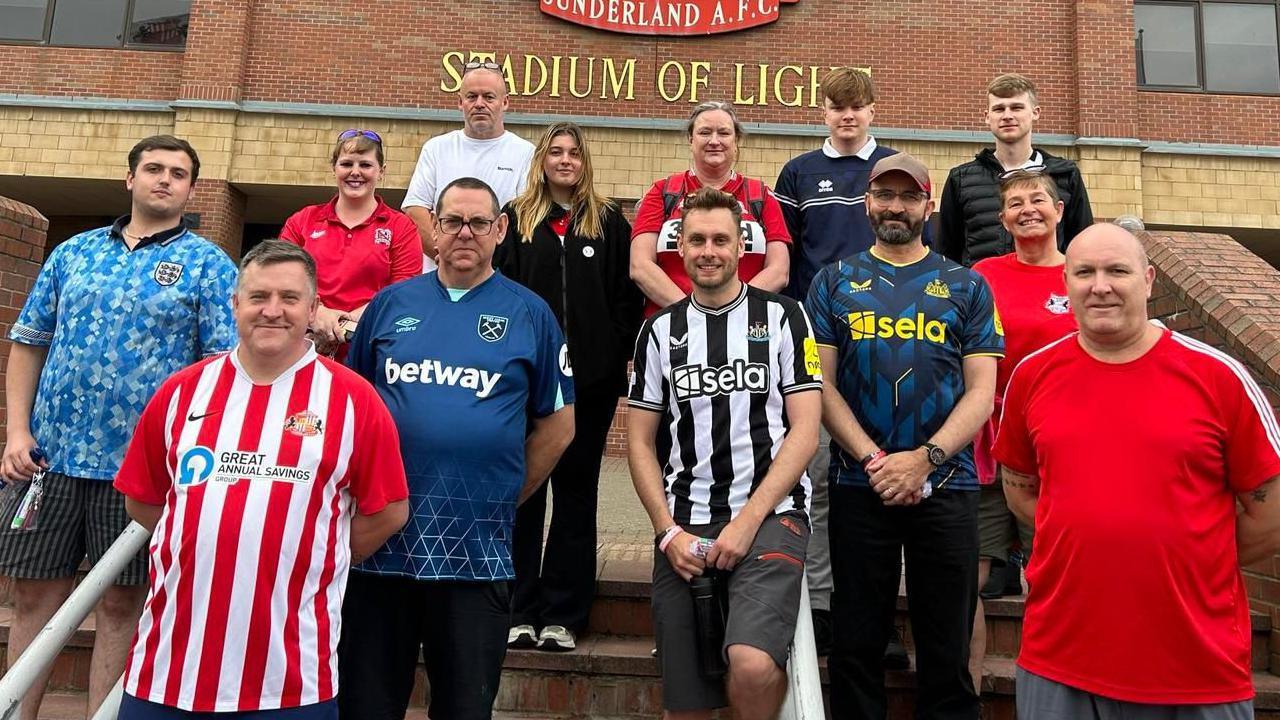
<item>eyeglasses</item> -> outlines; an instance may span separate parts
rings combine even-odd
[[[482,69],[501,72],[501,67],[498,63],[491,61],[471,61],[464,64],[463,69],[463,75],[475,70]]]
[[[1023,177],[1033,177],[1041,175],[1045,172],[1046,167],[1042,164],[1034,164],[1007,171],[998,176],[998,181],[1003,181]]]
[[[339,134],[338,140],[343,141],[358,137],[364,137],[382,145],[382,139],[379,134],[371,130],[359,129],[348,129]]]
[[[888,189],[871,190],[869,194],[876,202],[885,205],[889,205],[896,199],[901,199],[903,206],[915,206],[923,203],[928,199],[928,195],[922,191],[914,190],[910,190],[899,193]]]
[[[466,220],[453,216],[437,218],[437,223],[441,230],[450,235],[459,234],[464,226],[470,228],[473,235],[479,237],[489,235],[495,223],[495,219],[476,217]]]

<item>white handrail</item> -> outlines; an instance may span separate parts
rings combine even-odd
[[[55,658],[104,594],[138,552],[147,544],[151,532],[136,522],[131,522],[46,625],[36,636],[21,656],[0,679],[0,720],[6,720],[17,715],[23,697],[43,671]]]
[[[121,702],[123,693],[123,674],[93,716],[91,720],[116,720]]]
[[[824,720],[825,716],[815,639],[813,630],[807,582],[802,573],[801,593],[796,628],[788,661],[788,683],[787,692],[778,716],[779,720]]]

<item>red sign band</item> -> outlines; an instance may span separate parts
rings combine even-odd
[[[649,35],[704,35],[730,32],[765,25],[777,20],[781,4],[792,4],[798,0],[538,0],[543,13],[580,25],[618,33]]]

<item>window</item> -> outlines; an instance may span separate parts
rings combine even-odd
[[[1135,2],[1135,21],[1138,85],[1145,88],[1226,93],[1280,94],[1280,49],[1277,42],[1280,25],[1280,0],[1257,0],[1253,2],[1229,2],[1214,0]]]
[[[0,42],[17,42],[57,46],[180,49],[185,46],[190,14],[191,0],[0,0]]]

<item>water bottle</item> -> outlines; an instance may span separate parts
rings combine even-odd
[[[723,594],[720,590],[721,581],[718,573],[708,568],[703,575],[693,577],[690,586],[694,607],[697,652],[699,673],[705,678],[712,679],[724,677],[728,669],[723,653],[726,617],[726,609],[722,602]]]

